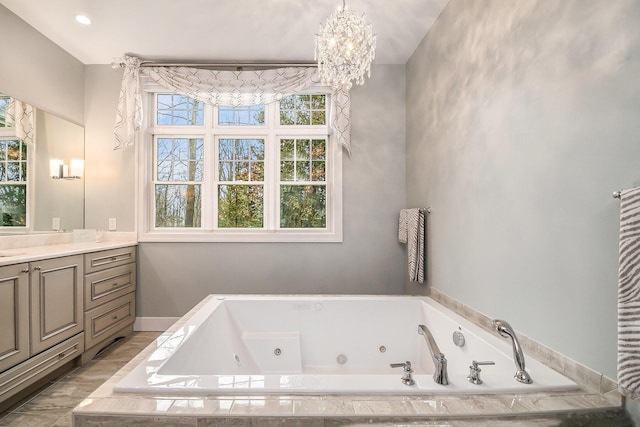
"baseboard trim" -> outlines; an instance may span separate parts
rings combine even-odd
[[[156,331],[164,332],[180,318],[176,317],[136,317],[133,327],[135,331],[147,332]]]

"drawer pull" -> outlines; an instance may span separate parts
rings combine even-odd
[[[23,269],[20,271],[23,273],[28,273],[30,270],[27,268]]]
[[[112,318],[113,320],[117,320],[118,318],[117,314],[116,316],[115,314]]]
[[[118,284],[120,283],[115,282],[117,283],[113,283],[112,286],[114,288],[120,285]]]
[[[39,271],[41,270],[41,267],[40,266],[36,266],[35,268],[34,266],[34,270]]]
[[[114,255],[112,258],[111,256],[111,261],[116,261],[117,259],[116,255],[115,257]]]
[[[62,353],[60,353],[58,357],[60,358],[58,359],[63,359],[66,355],[64,352]]]

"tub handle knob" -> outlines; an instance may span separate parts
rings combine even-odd
[[[483,383],[480,377],[481,368],[480,370],[479,365],[495,365],[495,362],[491,361],[483,361],[479,362],[474,360],[469,368],[470,368],[470,372],[468,378],[467,376],[468,381],[476,385],[479,385]]]
[[[411,366],[411,361],[407,361],[403,363],[394,363],[390,364],[390,367],[395,368],[403,367],[404,373],[401,379],[402,383],[406,385],[411,386],[415,384],[415,382],[412,377],[413,370]]]

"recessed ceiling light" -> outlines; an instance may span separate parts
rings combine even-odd
[[[90,18],[85,15],[79,14],[75,16],[76,21],[81,24],[86,25],[90,25],[91,23],[91,22]]]

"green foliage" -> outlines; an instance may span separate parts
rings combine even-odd
[[[7,140],[0,140],[0,213],[2,217],[0,226],[7,227],[26,227],[27,173],[27,147],[22,141],[15,139],[9,139]]]
[[[4,227],[26,226],[26,202],[27,190],[25,185],[0,185],[0,211],[2,223],[0,225]]]
[[[280,102],[280,125],[326,125],[326,95],[294,95],[284,98]]]
[[[218,193],[218,227],[223,228],[263,228],[263,199],[263,185],[220,185]]]
[[[325,160],[326,141],[323,139],[282,139],[280,143],[280,155],[281,159],[280,168],[280,181],[306,182],[315,181],[326,181],[326,176],[325,169],[326,165]]]
[[[280,214],[280,224],[281,228],[326,228],[326,187],[323,185],[281,185],[280,190],[281,201]]]

